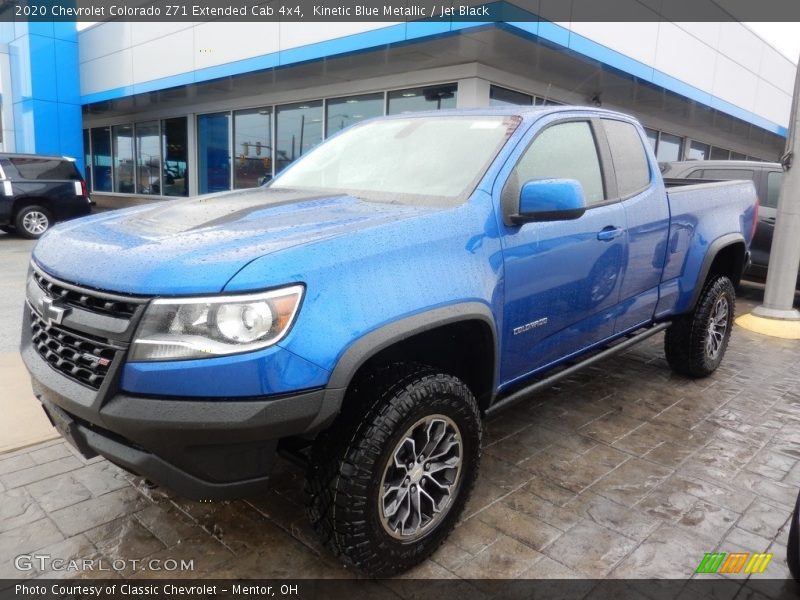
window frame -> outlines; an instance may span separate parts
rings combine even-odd
[[[600,117],[604,140],[608,147],[612,176],[614,181],[617,200],[621,202],[642,194],[651,189],[654,184],[654,177],[653,166],[647,151],[649,147],[649,139],[645,136],[643,141],[640,131],[635,122],[614,116]],[[648,169],[648,181],[644,186],[625,195],[619,195],[619,186],[617,181],[616,172],[613,166],[613,154],[611,151],[611,146],[606,133],[605,128],[602,122],[606,120],[616,121],[632,126],[637,135]],[[647,142],[647,146],[643,145]]]
[[[495,105],[499,107],[522,106],[528,106],[532,107],[535,106],[536,95],[525,92],[505,86],[493,83],[490,83],[489,88],[489,107],[494,107],[491,103],[493,89],[496,89],[509,92],[530,98],[530,104],[511,104]]]
[[[202,195],[210,193],[216,193],[229,192],[233,191],[233,129],[234,111],[230,109],[226,110],[218,110],[206,111],[194,114],[194,157],[197,168],[196,179],[197,195]],[[200,146],[199,142],[200,118],[210,115],[222,115],[227,114],[229,119],[227,136],[229,168],[228,179],[228,189],[220,192],[200,192]]]
[[[165,194],[163,180],[166,174],[165,165],[166,167],[166,155],[164,141],[166,134],[165,122],[171,120],[184,119],[186,130],[186,138],[185,142],[186,148],[186,167],[188,171],[190,160],[190,145],[189,136],[191,115],[176,115],[168,117],[162,117],[158,119],[160,128],[160,141],[159,141],[161,152],[161,165],[160,169],[162,178],[161,193],[159,198],[167,200],[186,198],[190,197],[188,180],[186,181],[185,188],[186,192],[182,195]]]
[[[276,105],[270,104],[261,106],[235,109],[230,110],[231,117],[229,137],[231,146],[230,147],[231,160],[230,191],[246,190],[256,188],[236,187],[236,132],[237,131],[236,120],[237,114],[258,111],[269,110],[270,148],[270,159],[269,182],[275,177],[275,167],[274,162],[275,154],[275,150],[274,146],[276,138],[275,128],[276,124],[275,111]]]
[[[606,199],[601,202],[586,205],[586,211],[620,202],[617,197],[616,182],[613,176],[613,166],[611,172],[612,176],[609,180],[609,164],[611,160],[610,153],[599,118],[592,115],[572,115],[562,118],[558,118],[544,125],[526,142],[521,142],[524,146],[517,156],[507,173],[500,189],[500,198],[504,221],[507,226],[521,226],[511,222],[508,218],[513,212],[518,212],[519,204],[519,195],[522,183],[517,185],[518,189],[513,190],[509,187],[513,175],[519,164],[535,141],[546,131],[551,128],[560,125],[573,122],[583,122],[588,124],[594,140],[595,149],[597,154],[603,188],[603,194]],[[598,133],[598,128],[602,134],[604,141],[601,145]]]

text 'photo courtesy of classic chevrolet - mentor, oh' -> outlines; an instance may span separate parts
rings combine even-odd
[[[481,418],[527,398],[556,379],[662,331],[668,365],[685,377],[706,377],[721,364],[731,332],[736,286],[748,259],[759,207],[752,181],[734,181],[687,185],[663,180],[641,125],[629,116],[600,109],[567,107],[514,108],[446,111],[379,118],[346,129],[301,158],[265,187],[119,210],[57,225],[35,247],[27,285],[22,351],[36,395],[59,432],[86,456],[98,455],[192,499],[218,499],[259,494],[270,486],[269,471],[279,452],[306,463],[309,518],[326,545],[345,562],[378,577],[401,572],[429,556],[454,527],[475,483],[481,455]]]

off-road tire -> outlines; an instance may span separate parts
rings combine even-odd
[[[479,409],[472,393],[466,385],[456,377],[419,365],[395,365],[369,373],[353,386],[345,399],[342,412],[332,426],[318,437],[312,449],[306,481],[309,518],[319,538],[341,561],[371,576],[385,577],[400,573],[423,561],[439,547],[455,525],[463,510],[477,477],[480,457],[481,425]],[[384,471],[394,449],[409,428],[427,415],[446,415],[459,429],[462,452],[460,477],[447,511],[423,538],[407,542],[391,536],[382,525],[378,503]]]
[[[28,239],[37,239],[47,231],[53,224],[53,217],[51,211],[44,207],[39,205],[29,205],[20,208],[15,217],[15,229],[17,234],[22,237]],[[28,225],[28,217],[36,216],[37,221],[44,218],[44,229],[37,231],[32,230]]]
[[[735,291],[731,280],[725,276],[716,276],[707,282],[693,311],[676,319],[666,331],[664,347],[667,360],[672,370],[679,374],[693,378],[706,377],[716,370],[724,356],[732,332],[735,304]],[[719,302],[726,302],[728,308],[725,322],[726,326],[716,354],[709,353],[707,343],[711,335],[709,327]]]

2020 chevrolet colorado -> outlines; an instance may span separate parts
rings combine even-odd
[[[90,217],[53,228],[35,247],[28,284],[22,351],[37,396],[60,432],[88,456],[97,454],[189,497],[208,499],[255,494],[264,489],[277,449],[306,458],[310,518],[325,542],[347,562],[375,576],[400,572],[431,554],[455,525],[478,475],[482,417],[523,399],[562,375],[664,330],[668,364],[689,378],[709,375],[721,362],[731,333],[735,285],[746,263],[758,212],[752,182],[723,182],[666,189],[640,124],[625,115],[594,108],[517,108],[442,112],[379,118],[347,129],[302,158],[266,187],[147,206]]]

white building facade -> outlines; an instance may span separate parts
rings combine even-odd
[[[747,158],[776,161],[784,149],[796,66],[741,23],[676,23],[655,20],[630,23],[471,22],[323,23],[101,23],[78,33],[78,48],[85,159],[95,197],[103,204],[114,206],[260,185],[322,139],[355,122],[378,115],[440,108],[542,103],[600,105],[636,115],[646,127],[659,160]]]

